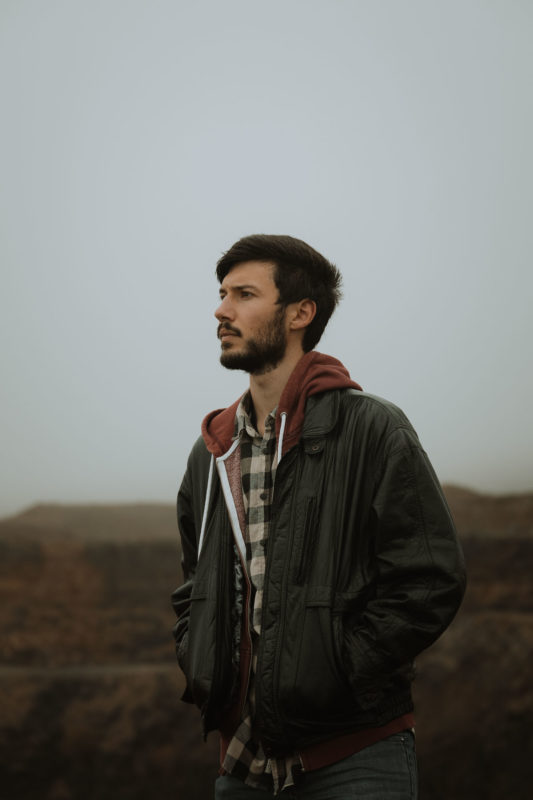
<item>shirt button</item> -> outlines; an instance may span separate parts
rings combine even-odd
[[[266,492],[262,492],[260,495],[260,499],[262,500],[266,500],[267,498],[267,494]]]

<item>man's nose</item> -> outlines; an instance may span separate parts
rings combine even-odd
[[[227,296],[221,300],[220,304],[214,313],[216,319],[220,322],[226,319],[232,319],[234,316],[234,312],[230,301]]]

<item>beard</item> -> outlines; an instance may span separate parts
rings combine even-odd
[[[285,308],[278,308],[272,317],[257,333],[254,337],[244,340],[244,347],[238,353],[230,350],[222,350],[220,357],[220,364],[229,369],[242,370],[251,374],[259,375],[270,371],[276,367],[284,357],[287,345],[287,337],[284,324],[285,316]],[[221,323],[219,331],[224,328],[240,336],[240,333],[229,324]]]

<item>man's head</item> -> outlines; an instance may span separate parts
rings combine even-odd
[[[260,262],[272,265],[273,269],[272,275],[278,294],[277,303],[282,311],[290,305],[306,299],[312,301],[316,309],[314,315],[306,326],[303,334],[302,345],[304,352],[312,350],[318,342],[340,298],[341,275],[337,268],[319,253],[303,241],[287,235],[276,235],[256,234],[239,239],[217,262],[216,274],[221,285],[228,274],[236,267],[247,262]]]

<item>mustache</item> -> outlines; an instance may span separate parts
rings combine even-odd
[[[217,337],[220,338],[222,332],[229,332],[237,336],[241,336],[241,332],[230,324],[228,323],[220,323],[217,329]]]

